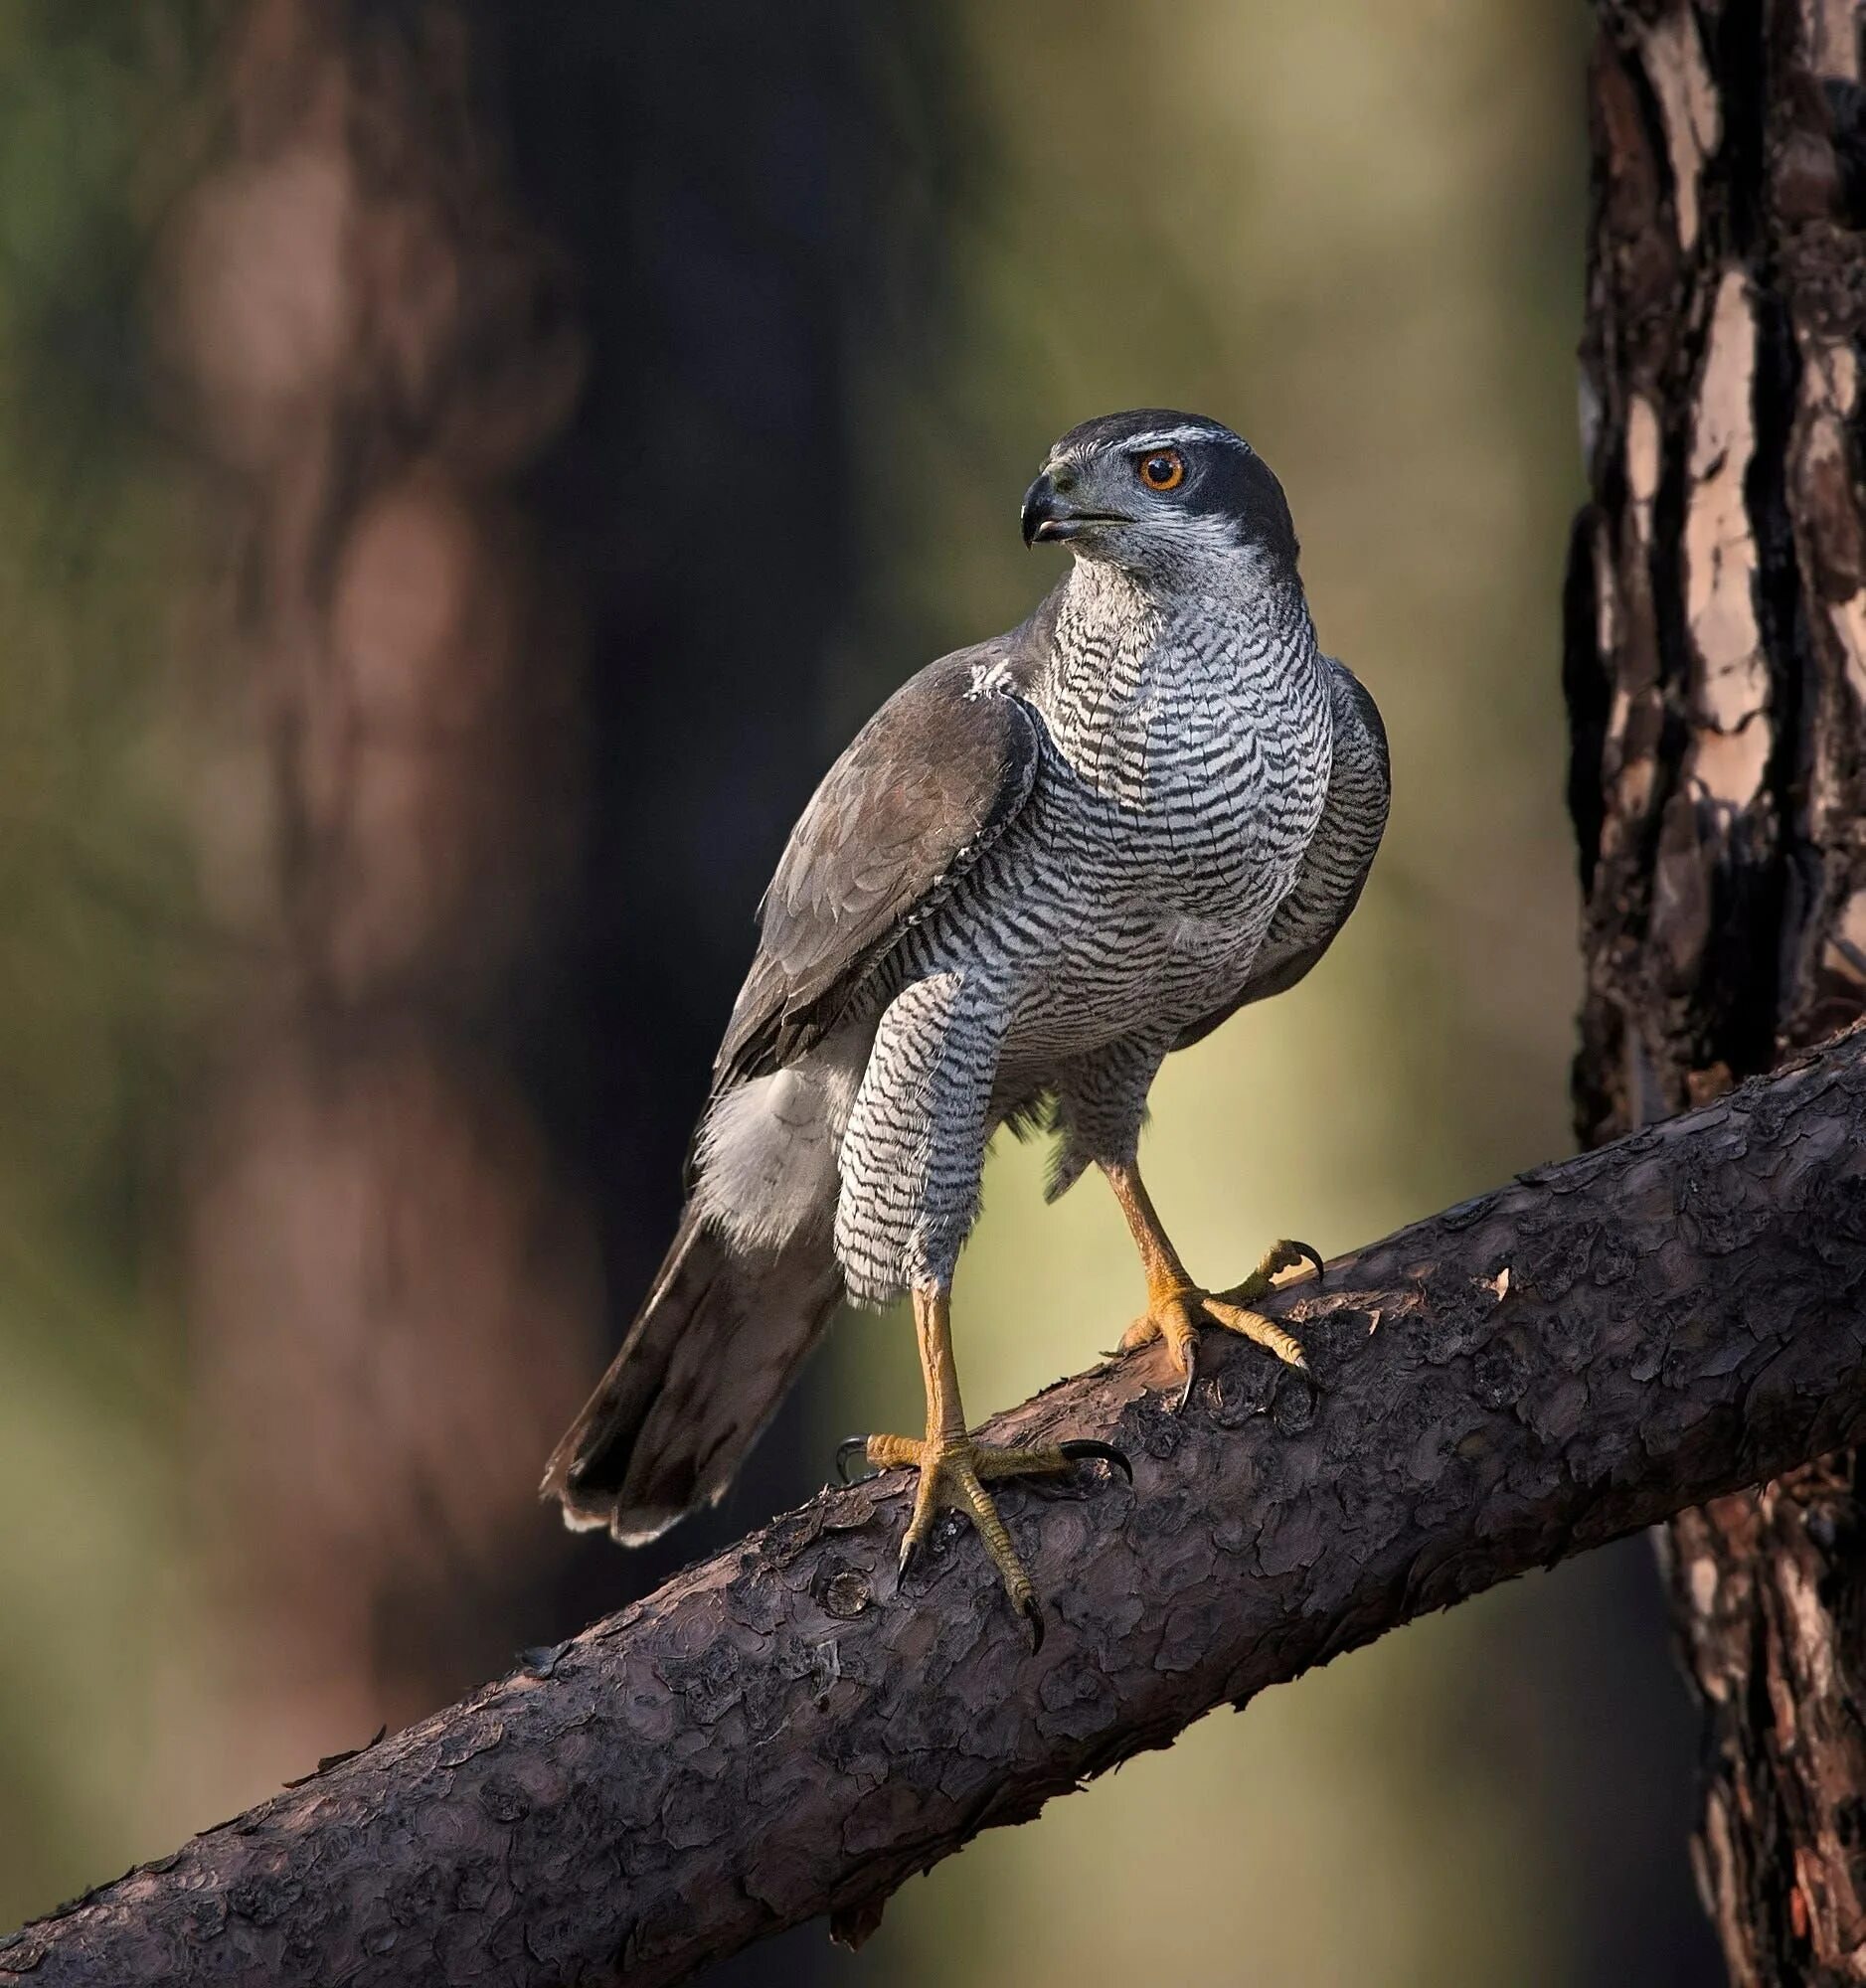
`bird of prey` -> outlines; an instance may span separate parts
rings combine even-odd
[[[1103,1443],[993,1449],[969,1435],[947,1326],[954,1265],[977,1213],[984,1150],[999,1125],[1046,1126],[1057,1135],[1051,1199],[1095,1164],[1109,1182],[1138,1247],[1147,1300],[1121,1347],[1161,1340],[1190,1395],[1201,1324],[1230,1328],[1299,1367],[1298,1343],[1251,1308],[1279,1272],[1314,1252],[1280,1242],[1240,1286],[1213,1292],[1195,1283],[1160,1224],[1138,1172],[1137,1145],[1149,1089],[1166,1055],[1200,1040],[1244,1005],[1291,987],[1317,962],[1355,906],[1384,830],[1390,789],[1385,732],[1372,699],[1348,669],[1319,650],[1297,569],[1297,541],[1280,483],[1249,444],[1218,421],[1153,408],[1089,420],[1058,440],[1022,503],[1024,542],[1068,546],[1072,568],[1022,626],[931,664],[894,693],[833,765],[793,829],[760,912],[760,943],[719,1050],[677,1237],[611,1367],[549,1462],[543,1494],[561,1499],[567,1523],[636,1545],[721,1494],[840,1298],[873,1308],[910,1294],[926,1388],[926,1434],[852,1438],[874,1468],[918,1471],[904,1570],[944,1506],[968,1512],[1034,1639],[1043,1619],[990,1488],[1011,1478],[1060,1478],[1088,1455],[1125,1463]]]

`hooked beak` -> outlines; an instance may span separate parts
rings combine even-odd
[[[1079,536],[1086,526],[1103,524],[1121,524],[1131,521],[1117,514],[1083,510],[1074,506],[1058,488],[1052,475],[1046,471],[1034,481],[1025,495],[1021,515],[1022,537],[1027,548],[1039,543],[1067,542]]]

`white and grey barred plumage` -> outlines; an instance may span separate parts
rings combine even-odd
[[[761,911],[761,942],[718,1057],[685,1216],[661,1273],[603,1382],[551,1460],[544,1489],[562,1498],[568,1521],[637,1542],[720,1493],[841,1296],[879,1305],[913,1284],[945,1284],[975,1216],[984,1147],[1005,1121],[1052,1123],[1058,1135],[1053,1195],[1094,1162],[1131,1160],[1158,1066],[1248,1003],[1293,986],[1323,954],[1356,903],[1384,829],[1389,792],[1386,739],[1373,701],[1347,668],[1319,652],[1296,567],[1296,539],[1279,484],[1250,446],[1218,422],[1147,409],[1088,423],[1060,439],[1025,502],[1025,538],[1071,542],[1074,568],[1019,629],[936,661],[898,690],[831,768],[795,827]],[[1171,455],[1184,479],[1165,493],[1139,484],[1137,465]]]

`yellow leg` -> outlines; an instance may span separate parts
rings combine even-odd
[[[915,1506],[901,1549],[900,1564],[904,1576],[930,1534],[939,1509],[949,1507],[968,1513],[1002,1578],[1012,1605],[1030,1625],[1033,1649],[1042,1646],[1043,1624],[1034,1590],[985,1484],[1015,1477],[1055,1478],[1066,1475],[1084,1458],[1099,1458],[1121,1470],[1132,1481],[1127,1459],[1110,1445],[1085,1439],[1032,1448],[988,1448],[973,1441],[965,1425],[949,1332],[949,1294],[945,1289],[929,1287],[914,1289],[913,1305],[927,1397],[927,1432],[924,1439],[885,1434],[849,1438],[838,1450],[839,1469],[850,1451],[860,1448],[875,1468],[916,1467],[920,1473]]]
[[[1282,1240],[1273,1245],[1251,1275],[1229,1290],[1214,1293],[1194,1284],[1164,1230],[1135,1165],[1104,1165],[1103,1170],[1132,1235],[1146,1279],[1147,1306],[1124,1333],[1118,1349],[1123,1353],[1162,1339],[1184,1381],[1177,1406],[1184,1408],[1196,1379],[1198,1324],[1207,1321],[1255,1341],[1290,1367],[1307,1367],[1299,1343],[1281,1326],[1249,1308],[1270,1290],[1277,1273],[1308,1260],[1320,1274],[1321,1258],[1305,1244]]]

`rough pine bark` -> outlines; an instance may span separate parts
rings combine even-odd
[[[1860,345],[1866,317],[1866,108],[1859,0],[1601,0],[1590,83],[1594,167],[1581,398],[1591,501],[1576,520],[1566,606],[1565,677],[1573,727],[1571,798],[1580,842],[1588,980],[1576,1089],[1581,1136],[1592,1144],[1688,1107],[1851,1022],[1866,1008],[1866,495],[1861,482]],[[1857,1457],[1844,1453],[1684,1515],[1671,1525],[1665,1562],[1682,1652],[1704,1710],[1706,1784],[1694,1863],[1738,1988],[1866,1980],[1866,1522]]]
[[[990,1425],[1000,1442],[1095,1432],[1123,1446],[1135,1472],[1049,1502],[1011,1490],[1005,1515],[1048,1602],[1049,1635],[1033,1652],[971,1528],[948,1514],[924,1570],[904,1583],[896,1557],[913,1490],[899,1471],[817,1500],[457,1706],[338,1764],[0,1944],[0,1981],[36,1988],[253,1981],[306,1988],[659,1986],[761,1937],[825,1911],[850,1939],[872,1928],[893,1889],[991,1826],[1017,1822],[1219,1705],[1245,1700],[1408,1619],[1851,1441],[1866,1429],[1866,1031],[1771,1080],[1416,1224],[1269,1300],[1302,1334],[1313,1381],[1235,1341],[1207,1346],[1211,1369],[1182,1414],[1157,1347],[1062,1383]]]

